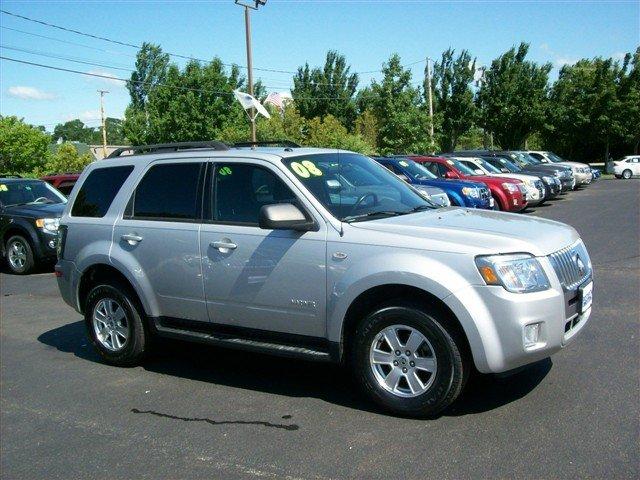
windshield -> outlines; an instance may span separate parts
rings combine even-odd
[[[464,175],[475,176],[484,175],[484,173],[476,173],[473,169],[469,167],[459,160],[448,158],[446,161]]]
[[[45,182],[36,180],[32,181],[18,181],[14,182],[0,183],[0,203],[5,206],[32,204],[53,204],[66,203],[66,198],[54,188]]]
[[[501,171],[507,170],[509,172],[513,173],[517,173],[521,171],[515,164],[504,158],[499,157],[497,158],[487,159],[486,161],[490,163],[495,167]]]
[[[527,153],[521,152],[516,152],[515,154],[519,160],[520,160],[524,163],[530,165],[542,164],[544,162],[542,162],[538,159]]]
[[[566,161],[555,154],[551,152],[547,152],[547,156],[552,162],[557,163],[563,162]]]
[[[406,214],[428,209],[437,208],[437,206],[424,198],[415,190],[394,174],[370,158],[358,154],[344,153],[331,153],[285,158],[282,162],[322,204],[339,220],[349,222],[366,220]]]
[[[437,177],[427,169],[421,165],[414,161],[409,159],[402,159],[398,163],[413,179],[418,180],[422,180],[437,179]]]
[[[500,169],[495,167],[494,165],[481,158],[478,158],[477,161],[486,170],[491,173],[503,173]]]

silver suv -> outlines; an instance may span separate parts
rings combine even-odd
[[[440,411],[457,399],[471,371],[505,372],[547,357],[569,344],[586,324],[591,312],[592,267],[585,247],[574,228],[552,221],[513,214],[453,207],[440,208],[372,159],[347,151],[293,147],[229,147],[219,142],[132,147],[134,156],[117,151],[110,158],[87,166],[72,192],[59,227],[57,277],[63,300],[84,315],[89,337],[106,362],[124,366],[140,362],[153,335],[268,352],[291,357],[345,363],[371,399],[394,413],[410,416],[430,416]]]

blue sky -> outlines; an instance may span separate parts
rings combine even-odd
[[[445,48],[469,49],[482,66],[521,40],[530,43],[530,58],[539,62],[551,62],[557,67],[584,57],[605,56],[619,57],[640,45],[640,1],[513,1],[327,0],[268,0],[267,5],[252,15],[255,67],[292,71],[307,61],[313,66],[322,64],[327,50],[336,49],[345,55],[355,72],[378,70],[391,53],[398,52],[406,65],[428,56],[437,58]],[[217,55],[225,62],[246,65],[243,11],[230,0],[206,1],[144,1],[75,0],[19,1],[1,0],[2,9],[69,28],[134,44],[150,41],[158,43],[169,52],[206,59]],[[121,82],[86,77],[0,60],[0,114],[22,116],[26,121],[52,129],[56,123],[79,117],[92,127],[99,124],[99,89],[107,89],[106,108],[108,116],[121,117],[128,102],[128,94]],[[134,63],[135,49],[109,43],[0,14],[0,40],[2,56],[65,68],[127,78]],[[291,83],[291,74],[254,71],[272,91],[286,91]],[[105,65],[99,67],[38,55],[34,53],[71,57],[77,60]],[[412,66],[415,83],[422,81],[424,62]],[[362,73],[361,85],[379,77],[380,73]],[[173,59],[181,65],[185,60]],[[49,37],[43,38],[22,32]]]

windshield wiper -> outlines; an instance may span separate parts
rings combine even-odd
[[[437,205],[433,204],[435,205],[420,205],[415,207],[409,212],[406,213],[413,213],[432,209],[437,208]]]
[[[374,212],[369,212],[365,214],[356,215],[348,216],[342,219],[343,222],[350,223],[356,221],[365,219],[376,216],[397,216],[406,214],[412,211],[376,211]]]

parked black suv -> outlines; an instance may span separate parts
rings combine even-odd
[[[26,274],[31,272],[37,264],[54,263],[56,256],[56,238],[59,221],[66,203],[66,197],[46,182],[35,179],[27,179],[16,177],[0,177],[0,236],[1,242],[0,247],[2,256],[6,258],[8,267],[14,274]]]

